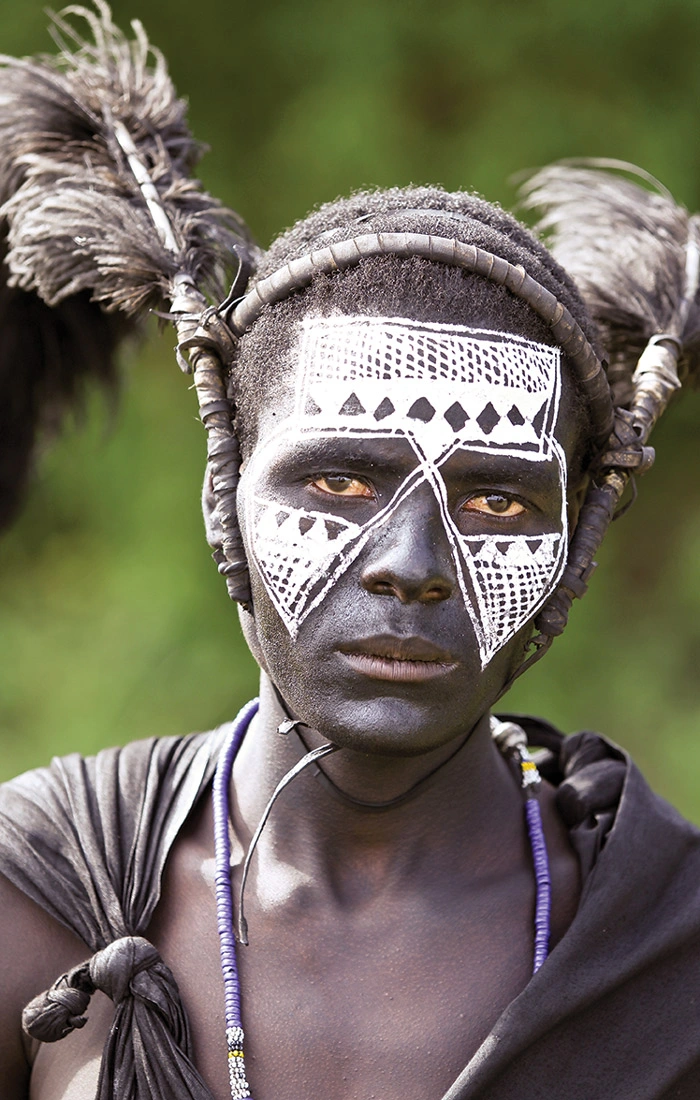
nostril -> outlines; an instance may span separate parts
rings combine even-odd
[[[389,580],[374,579],[366,585],[367,590],[375,594],[397,596],[399,596],[398,587]]]
[[[363,587],[372,594],[390,596],[397,599],[402,603],[417,602],[436,602],[448,599],[452,593],[454,587],[448,581],[429,577],[394,575],[386,571],[377,572],[367,571],[362,578]]]
[[[443,583],[439,583],[427,588],[419,597],[419,599],[426,602],[439,601],[447,599],[451,595],[452,589],[450,585]]]

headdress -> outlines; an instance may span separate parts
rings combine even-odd
[[[118,318],[127,329],[152,309],[169,318],[177,326],[179,365],[193,376],[205,429],[223,545],[214,554],[232,599],[250,604],[248,572],[235,508],[240,456],[226,379],[239,340],[264,309],[304,288],[318,275],[347,269],[373,256],[417,257],[457,267],[505,288],[538,315],[566,355],[588,408],[596,457],[590,489],[578,520],[563,578],[538,615],[535,659],[564,628],[572,599],[585,591],[595,554],[631,475],[652,463],[648,435],[678,383],[676,362],[689,374],[698,339],[698,251],[696,223],[665,194],[652,194],[636,184],[590,167],[557,166],[535,177],[527,186],[528,203],[546,209],[541,228],[554,233],[554,252],[577,280],[603,333],[611,361],[612,392],[600,358],[565,305],[519,264],[450,236],[408,232],[370,232],[368,225],[294,259],[255,283],[253,274],[260,254],[242,220],[204,192],[189,175],[200,151],[186,128],[183,102],[177,99],[161,55],[150,47],[138,22],[131,43],[114,27],[105,0],[96,0],[96,10],[68,9],[89,23],[95,42],[83,41],[64,17],[54,18],[60,56],[35,62],[3,58],[0,130],[4,159],[0,179],[1,211],[7,231],[8,293],[21,293],[58,326],[66,313],[79,308],[104,335],[113,336]],[[237,274],[225,299],[225,289],[232,273]]]
[[[54,35],[62,49],[59,55],[34,61],[2,57],[0,72],[0,210],[2,221],[3,284],[0,288],[2,419],[3,454],[13,457],[12,483],[6,490],[14,509],[37,430],[48,417],[55,421],[87,376],[113,379],[115,346],[151,310],[173,309],[184,337],[209,303],[222,300],[234,271],[247,272],[257,251],[242,220],[203,191],[191,174],[201,151],[185,124],[185,103],[176,97],[163,57],[149,45],[140,23],[133,23],[135,38],[130,43],[113,24],[105,0],[96,0],[96,11],[74,6],[65,13],[86,20],[94,41],[84,41],[64,16],[54,16]],[[201,401],[212,430],[232,434],[230,419],[212,396]],[[202,392],[206,390],[208,356],[192,356]]]

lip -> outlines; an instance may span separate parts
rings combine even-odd
[[[451,654],[423,638],[415,636],[397,637],[390,635],[379,635],[343,643],[338,649],[344,659],[353,669],[369,678],[398,683],[422,683],[445,675],[454,670],[457,664]]]

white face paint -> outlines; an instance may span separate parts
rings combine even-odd
[[[566,465],[554,433],[560,396],[560,349],[538,344],[515,335],[442,324],[419,324],[403,318],[339,317],[308,319],[302,323],[294,411],[254,454],[247,484],[253,484],[281,437],[399,437],[410,442],[418,462],[385,507],[362,525],[324,511],[301,510],[265,495],[245,494],[246,523],[255,563],[271,599],[292,636],[360,553],[375,530],[390,521],[398,506],[419,486],[428,482],[438,501],[462,593],[478,642],[482,666],[534,615],[561,577],[566,555]],[[518,457],[525,463],[556,462],[560,473],[561,507],[559,530],[535,535],[462,535],[448,510],[446,488],[440,468],[458,450]]]

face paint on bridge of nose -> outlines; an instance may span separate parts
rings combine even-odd
[[[536,612],[559,580],[566,558],[566,464],[554,434],[560,395],[560,349],[509,334],[443,324],[421,324],[403,318],[338,317],[306,319],[302,324],[293,413],[253,456],[250,486],[280,437],[405,438],[416,453],[416,466],[398,488],[391,500],[366,523],[356,523],[339,514],[296,508],[250,489],[246,494],[246,522],[255,563],[269,595],[293,639],[306,616],[321,603],[332,586],[359,555],[376,529],[387,522],[417,486],[429,483],[438,503],[459,583],[477,640],[482,667]],[[525,535],[462,535],[450,513],[441,466],[459,450],[521,458],[524,463],[557,462],[561,500],[558,530]]]

